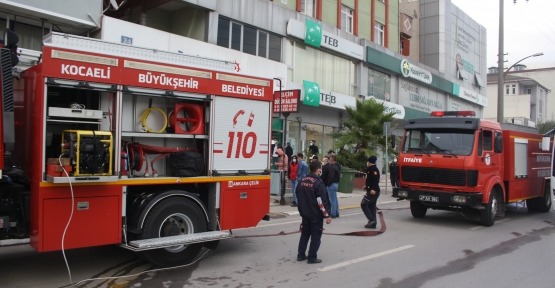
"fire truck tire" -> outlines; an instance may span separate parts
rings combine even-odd
[[[418,201],[410,201],[410,207],[412,215],[415,218],[421,218],[425,217],[426,214],[428,209],[422,202]]]
[[[143,232],[138,239],[149,239],[169,236],[173,236],[205,232],[207,226],[206,219],[200,208],[196,204],[186,199],[177,197],[173,197],[164,200],[159,203],[150,211],[145,220]],[[204,246],[201,242],[197,244],[181,245],[165,248],[144,251],[140,252],[142,257],[146,260],[156,265],[163,267],[169,267],[191,263]]]
[[[500,207],[499,200],[499,196],[496,190],[493,190],[490,194],[489,202],[487,204],[484,209],[480,210],[480,221],[482,225],[488,227],[492,226],[495,222],[495,219],[499,211]]]
[[[546,186],[543,197],[534,198],[526,200],[526,204],[529,211],[542,213],[549,212],[551,208],[552,204],[552,200],[550,192],[550,187],[549,182]]]

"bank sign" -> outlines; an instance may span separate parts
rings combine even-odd
[[[287,27],[287,35],[303,40],[308,45],[315,47],[328,49],[358,60],[363,60],[364,48],[360,45],[324,31],[322,25],[309,19],[304,22],[290,18],[288,22]]]
[[[400,79],[399,84],[399,98],[400,104],[406,107],[410,108],[427,113],[434,111],[441,111],[445,109],[446,96],[443,94],[408,81]]]
[[[488,100],[486,96],[481,95],[478,93],[468,89],[466,89],[457,84],[453,84],[452,92],[453,94],[454,95],[471,102],[486,107],[488,103]]]
[[[428,71],[408,62],[405,58],[401,62],[401,67],[400,65],[401,73],[402,75],[407,78],[412,78],[427,84],[431,84],[432,82],[432,76],[431,72]]]

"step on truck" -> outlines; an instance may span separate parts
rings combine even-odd
[[[429,209],[465,212],[478,211],[481,225],[492,226],[497,216],[504,217],[506,205],[524,200],[529,211],[546,212],[550,211],[552,200],[550,184],[552,145],[542,144],[543,138],[535,128],[507,123],[499,123],[477,118],[474,111],[436,111],[431,113],[431,117],[408,120],[406,125],[399,157],[399,167],[400,187],[393,188],[392,196],[402,200],[409,200],[411,213],[416,218],[424,217]]]
[[[203,247],[215,248],[218,241],[234,237],[230,229],[254,227],[263,219],[268,219],[270,193],[269,156],[268,152],[273,80],[237,74],[233,61],[223,61],[143,48],[53,32],[45,38],[42,52],[35,65],[13,78],[11,61],[13,50],[2,48],[2,124],[3,151],[0,190],[0,246],[28,243],[39,252],[114,244],[140,253],[143,258],[159,266],[179,265],[192,261]],[[215,70],[192,67],[179,63],[203,63]]]

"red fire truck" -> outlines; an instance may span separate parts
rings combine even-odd
[[[219,240],[233,237],[231,229],[253,227],[269,213],[270,184],[268,151],[273,83],[271,79],[246,76],[235,73],[235,63],[149,49],[56,33],[45,38],[41,60],[12,81],[9,50],[2,49],[2,88],[5,152],[0,189],[0,245],[28,243],[39,252],[114,244],[138,252],[146,259],[159,266],[177,265],[189,262],[196,257],[203,246],[214,248]],[[194,68],[179,63],[201,64],[214,70]],[[9,126],[11,116],[15,127]]]
[[[412,214],[415,218],[425,217],[428,209],[456,211],[479,210],[480,222],[485,226],[493,225],[497,216],[504,216],[506,204],[525,200],[529,211],[548,212],[552,204],[550,193],[550,177],[551,153],[549,147],[542,149],[542,137],[535,128],[505,123],[501,123],[475,118],[475,111],[438,111],[430,113],[432,117],[409,120],[405,127],[405,133],[399,159],[400,187],[393,188],[393,197],[409,200]]]

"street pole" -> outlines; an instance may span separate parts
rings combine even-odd
[[[390,133],[391,127],[391,122],[384,122],[383,125],[383,134],[385,137],[385,161],[386,159],[385,166],[385,178],[386,176],[385,183],[385,192],[387,196],[388,185],[387,183],[388,165],[389,167],[388,158],[388,143],[387,138],[388,140],[388,134]]]
[[[504,122],[504,93],[503,89],[504,83],[504,45],[504,14],[504,0],[500,0],[499,23],[499,32],[498,69],[498,92],[497,122],[502,123]]]

